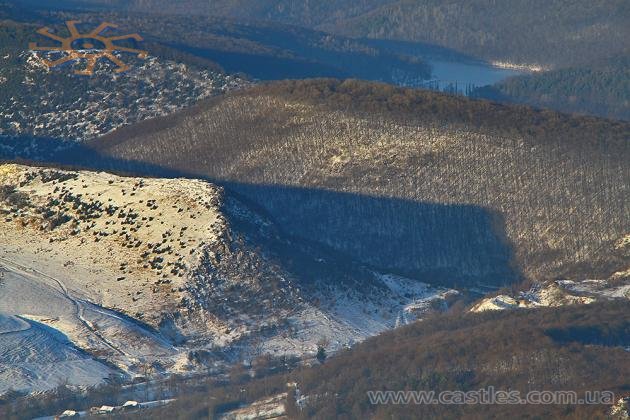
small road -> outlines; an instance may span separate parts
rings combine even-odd
[[[92,323],[84,318],[84,306],[80,300],[72,296],[64,282],[56,278],[46,274],[40,271],[23,265],[0,256],[0,264],[12,271],[16,273],[33,279],[36,281],[41,282],[53,288],[58,288],[66,299],[67,299],[75,306],[75,314],[80,323],[89,331],[98,338],[99,341],[116,353],[123,356],[128,356],[125,352],[109,341],[97,330],[93,327]],[[103,314],[108,315],[104,311]]]

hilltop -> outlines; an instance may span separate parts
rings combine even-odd
[[[201,180],[122,177],[102,172],[72,171],[7,164],[0,166],[0,311],[10,339],[7,346],[20,342],[24,352],[13,352],[13,379],[3,382],[0,395],[10,389],[27,392],[55,388],[66,375],[71,385],[93,385],[109,375],[120,375],[125,379],[145,375],[149,366],[155,376],[201,372],[211,368],[220,372],[236,360],[252,360],[265,355],[310,359],[315,353],[319,341],[326,340],[330,352],[447,307],[447,301],[457,297],[456,292],[373,271],[349,260],[341,261],[326,249],[286,239],[271,220],[246,206],[219,187]],[[65,362],[58,372],[49,365],[55,360]],[[74,360],[84,359],[91,357],[82,371]],[[53,349],[48,357],[40,347]]]
[[[205,416],[220,418],[282,416],[299,419],[312,418],[465,418],[476,419],[522,417],[565,419],[624,418],[628,412],[628,352],[630,325],[625,315],[629,309],[628,302],[619,301],[590,305],[515,311],[507,313],[487,312],[480,314],[448,314],[431,318],[431,322],[421,322],[374,337],[326,360],[323,364],[297,369],[292,372],[258,378],[242,377],[227,385],[210,378],[200,382],[178,382],[178,399],[168,406],[158,408],[150,414],[159,417],[172,417],[184,412],[187,419]],[[442,391],[443,401],[463,401],[464,396],[486,402],[503,397],[536,400],[553,391],[560,392],[558,404],[426,403],[419,391],[426,391],[424,398],[437,399]],[[116,401],[115,397],[96,395],[92,401]],[[571,403],[572,391],[576,399],[589,399],[590,404]],[[376,403],[375,391],[383,391],[381,403]],[[410,396],[399,395],[397,391],[415,392]],[[32,411],[25,401],[22,406]]]

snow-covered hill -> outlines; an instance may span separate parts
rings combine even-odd
[[[89,372],[52,372],[45,375],[34,368],[31,379],[6,381],[6,386],[29,390],[46,389],[60,383],[65,374],[73,384],[99,383],[109,372],[127,376],[146,375],[147,368],[157,376],[218,368],[237,359],[251,360],[264,354],[312,357],[321,342],[331,352],[444,307],[447,298],[457,292],[438,289],[396,276],[379,274],[350,263],[346,269],[320,251],[291,242],[291,254],[280,252],[288,243],[270,222],[212,184],[197,180],[126,178],[106,173],[73,172],[8,164],[0,166],[0,266],[4,272],[0,287],[0,310],[8,326],[28,326],[64,337],[63,343],[46,336],[38,337],[34,355],[43,341],[60,352],[77,353],[80,349],[111,367],[97,363]],[[15,369],[28,367],[31,359],[17,355],[12,359]],[[287,261],[290,257],[309,269],[302,272]],[[46,388],[41,385],[43,376],[51,378]]]

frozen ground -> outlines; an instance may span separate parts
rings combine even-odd
[[[340,291],[335,296],[327,298],[320,307],[308,306],[287,316],[293,333],[280,335],[265,341],[261,351],[278,355],[316,355],[318,344],[324,343],[328,351],[332,352],[347,347],[390,329],[404,325],[421,318],[426,313],[446,304],[445,297],[458,292],[454,290],[433,288],[426,284],[394,275],[381,275],[380,277],[387,289],[379,299],[367,298],[360,294],[350,294]],[[439,307],[434,309],[433,304]]]
[[[141,369],[142,365],[175,356],[177,351],[170,343],[135,322],[116,313],[77,298],[68,292],[63,283],[36,270],[32,270],[0,257],[0,269],[2,273],[0,288],[0,312],[2,319],[0,342],[2,347],[0,393],[13,389],[23,391],[41,391],[51,389],[62,384],[89,386],[97,384],[110,375],[130,374]],[[106,365],[94,359],[106,361]]]
[[[255,420],[278,419],[287,419],[285,405],[287,398],[287,393],[283,393],[274,396],[256,401],[246,406],[224,413],[219,416],[219,420]]]

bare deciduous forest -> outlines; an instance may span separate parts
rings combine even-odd
[[[535,106],[552,108],[565,112],[586,113],[603,117],[630,120],[630,56],[620,56],[600,64],[576,68],[565,68],[542,73],[510,78],[493,86],[488,86],[479,89],[472,95],[491,99],[528,104]]]
[[[530,390],[573,390],[579,393],[589,390],[609,390],[621,395],[627,391],[630,366],[627,362],[627,353],[620,345],[629,345],[630,327],[627,317],[628,303],[621,303],[506,313],[486,313],[480,316],[446,317],[400,329],[369,340],[331,360],[322,367],[303,371],[292,376],[305,394],[321,396],[310,401],[299,415],[323,418],[418,418],[504,418],[514,415],[549,418],[591,419],[604,417],[607,406],[533,405],[520,406],[482,405],[395,405],[371,406],[365,395],[368,390],[386,389],[391,390],[475,390],[492,385],[498,389],[520,390],[523,394]]]
[[[322,243],[371,265],[434,282],[506,284],[523,277],[537,278],[606,276],[620,267],[611,250],[629,228],[628,124],[453,97],[447,95],[355,81],[321,80],[277,83],[233,94],[173,117],[123,129],[92,144],[96,151],[116,160],[142,162],[219,182],[267,211],[290,234]],[[110,165],[131,168],[135,165],[118,162]]]

